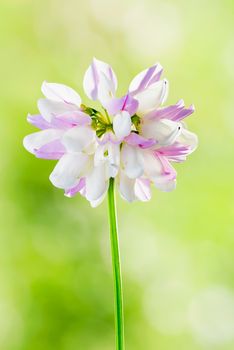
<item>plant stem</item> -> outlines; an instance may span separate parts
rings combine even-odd
[[[121,274],[120,260],[119,247],[118,236],[117,219],[116,212],[115,195],[114,182],[114,178],[110,178],[109,188],[108,193],[109,219],[110,229],[110,235],[112,258],[114,285],[115,309],[115,317],[116,339],[116,350],[124,350],[124,328],[123,305],[122,287]]]

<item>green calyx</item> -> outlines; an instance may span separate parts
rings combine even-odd
[[[104,134],[109,131],[113,131],[113,125],[112,125],[110,117],[105,109],[104,108],[104,113],[102,113],[99,111],[93,108],[85,106],[86,105],[82,104],[81,107],[84,113],[88,114],[91,117],[92,121],[91,125],[92,127],[96,132],[96,134],[99,138]]]
[[[131,117],[131,120],[136,129],[137,132],[141,121],[139,116],[135,114]]]
[[[91,117],[92,121],[91,125],[92,127],[96,132],[97,137],[101,138],[100,137],[107,132],[110,131],[114,132],[113,129],[113,124],[109,115],[106,109],[103,108],[104,112],[105,113],[102,113],[94,108],[88,107],[83,104],[81,106],[83,112],[87,114]],[[140,117],[135,114],[131,117],[131,119],[132,123],[135,128],[133,131],[138,133],[138,131],[140,123]]]

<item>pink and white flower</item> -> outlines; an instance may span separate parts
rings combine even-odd
[[[176,186],[176,171],[169,162],[181,162],[185,160],[187,156],[195,150],[197,146],[197,136],[187,130],[186,125],[180,121],[195,111],[193,105],[186,109],[182,99],[177,104],[167,107],[160,107],[165,102],[168,92],[168,84],[167,80],[160,80],[162,69],[161,65],[155,63],[155,65],[137,75],[130,84],[129,89],[129,93],[138,103],[138,107],[136,111],[137,121],[135,128],[124,140],[121,153],[121,160],[119,182],[119,189],[122,197],[130,201],[139,199],[145,201],[150,199],[150,184],[154,183],[155,187],[163,191],[172,191]]]
[[[175,188],[176,180],[176,172],[170,162],[183,162],[188,155],[194,151],[197,145],[197,139],[196,135],[188,131],[182,120],[194,111],[194,107],[185,108],[183,100],[172,106],[162,107],[168,93],[168,80],[160,80],[162,72],[162,66],[156,64],[137,75],[130,84],[128,92],[121,98],[116,97],[117,79],[113,69],[107,64],[94,58],[84,77],[84,90],[90,99],[100,101],[103,111],[98,111],[82,104],[80,96],[72,89],[64,85],[44,82],[41,87],[45,98],[38,100],[39,115],[28,115],[28,122],[42,130],[25,137],[24,142],[25,148],[39,158],[59,160],[49,178],[53,185],[64,190],[66,196],[71,197],[78,193],[86,197],[94,207],[100,204],[105,197],[111,176],[117,178],[120,193],[122,197],[130,202],[135,200],[148,201],[151,197],[150,187],[152,183],[159,189],[163,191],[170,191]]]

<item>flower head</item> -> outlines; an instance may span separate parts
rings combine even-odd
[[[28,122],[42,130],[24,137],[24,147],[38,158],[59,160],[50,176],[50,180],[53,185],[64,190],[66,196],[71,197],[78,192],[89,200],[92,206],[96,206],[101,203],[107,193],[110,177],[116,178],[121,196],[128,201],[140,200],[145,202],[151,198],[150,189],[152,183],[161,191],[172,191],[176,185],[176,172],[170,162],[183,162],[189,154],[193,152],[197,145],[197,136],[189,131],[182,120],[195,111],[193,105],[186,108],[182,99],[173,106],[162,107],[168,95],[168,80],[160,80],[163,69],[160,64],[156,64],[137,75],[132,81],[126,94],[120,98],[116,97],[117,79],[113,69],[107,64],[94,58],[85,74],[83,83],[85,92],[91,100],[100,101],[101,111],[86,106],[82,104],[80,95],[71,88],[64,85],[45,82],[41,86],[45,98],[38,100],[38,107],[40,114],[28,116]]]

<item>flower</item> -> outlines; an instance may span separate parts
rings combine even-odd
[[[121,196],[130,202],[136,200],[146,201],[151,198],[150,187],[152,183],[159,189],[163,191],[170,191],[176,187],[176,172],[170,162],[183,162],[188,155],[194,151],[197,145],[197,136],[188,130],[182,120],[195,111],[193,106],[186,108],[182,99],[173,106],[161,107],[166,99],[168,91],[168,80],[160,80],[163,69],[160,64],[156,64],[137,75],[131,82],[127,93],[121,98],[116,97],[117,79],[113,69],[107,64],[94,58],[84,76],[83,84],[86,95],[93,101],[98,100],[103,108],[101,112],[82,104],[79,94],[66,85],[44,82],[41,87],[45,98],[38,100],[39,115],[28,115],[28,122],[42,130],[24,137],[24,147],[38,158],[59,160],[50,176],[50,180],[53,185],[64,190],[66,196],[71,197],[80,192],[94,207],[101,203],[107,193],[110,177],[116,178]]]
[[[156,64],[137,75],[130,84],[129,89],[129,94],[139,103],[135,115],[132,119],[136,130],[133,130],[125,139],[122,147],[120,172],[119,181],[119,189],[122,197],[129,201],[137,200],[146,201],[151,198],[150,191],[151,182],[159,189],[163,191],[170,191],[174,189],[176,185],[176,170],[171,166],[170,162],[181,162],[185,160],[187,156],[195,150],[197,146],[197,136],[187,130],[186,125],[180,121],[195,111],[193,105],[186,109],[182,99],[177,104],[167,107],[160,107],[165,102],[168,92],[168,84],[167,80],[160,80],[162,72],[162,68],[160,64]]]

